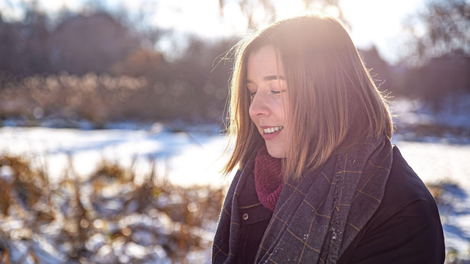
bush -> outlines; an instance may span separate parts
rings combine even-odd
[[[135,175],[132,168],[127,169],[115,164],[103,161],[97,170],[84,182],[74,178],[73,165],[69,166],[63,177],[56,183],[50,183],[43,171],[33,169],[32,161],[0,154],[0,249],[3,250],[2,261],[20,263],[30,257],[37,263],[57,262],[62,263],[141,263],[194,262],[199,254],[201,261],[206,259],[211,242],[212,234],[216,224],[224,195],[223,190],[206,187],[185,188],[172,185],[163,179],[157,177],[154,163],[150,164],[155,168],[145,179],[142,184],[136,184]]]

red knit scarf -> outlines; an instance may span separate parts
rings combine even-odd
[[[263,206],[273,211],[275,207],[279,197],[282,188],[284,183],[282,176],[282,159],[274,158],[267,152],[266,145],[260,149],[256,157],[255,162],[254,174],[255,182],[255,186],[257,193],[259,199]]]

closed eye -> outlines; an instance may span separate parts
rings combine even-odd
[[[252,97],[256,94],[257,90],[257,86],[252,83],[251,81],[246,81],[248,82],[246,86],[246,90],[247,89],[250,96],[251,97]]]
[[[286,91],[287,90],[271,90],[271,93],[274,94],[280,94]]]

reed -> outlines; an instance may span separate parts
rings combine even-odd
[[[204,261],[209,253],[212,238],[224,196],[224,191],[207,186],[183,187],[173,185],[156,173],[156,162],[150,159],[152,169],[138,185],[133,168],[124,168],[118,164],[103,160],[96,170],[84,180],[80,180],[76,177],[71,159],[69,165],[62,178],[56,183],[50,183],[44,170],[33,168],[31,160],[0,153],[0,263],[23,263],[26,259],[35,263],[63,262],[70,263],[165,263],[195,263]]]

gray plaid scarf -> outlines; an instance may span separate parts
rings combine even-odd
[[[290,180],[285,183],[276,206],[257,253],[256,263],[335,263],[375,212],[381,201],[392,163],[392,146],[389,140],[381,138],[356,145],[346,153],[332,155],[322,167],[296,180]],[[228,192],[222,210],[213,245],[213,263],[235,263],[240,236],[240,218],[238,210],[238,196],[248,176],[252,174],[254,155],[243,169],[237,173]]]

